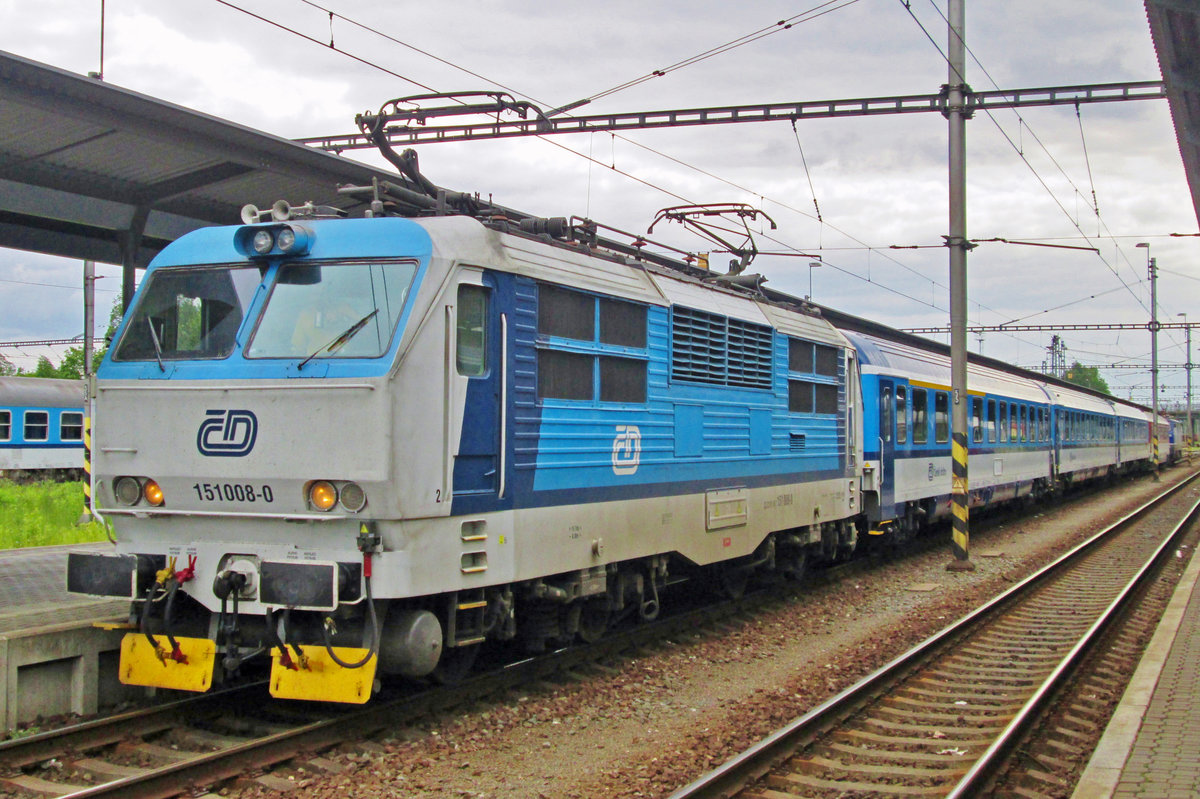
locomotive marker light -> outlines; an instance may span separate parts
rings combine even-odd
[[[163,506],[164,502],[164,495],[160,485],[155,481],[151,479],[147,479],[142,488],[143,494],[148,504],[155,507]]]
[[[308,498],[311,505],[314,509],[324,512],[331,510],[337,502],[338,492],[335,486],[328,481],[318,480],[311,483],[308,493]]]

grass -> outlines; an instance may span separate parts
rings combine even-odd
[[[0,549],[5,549],[98,541],[106,540],[104,525],[94,521],[82,526],[75,525],[83,512],[83,482],[18,484],[0,479]]]

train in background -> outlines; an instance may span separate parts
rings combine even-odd
[[[87,386],[80,380],[10,376],[0,376],[0,478],[23,482],[42,479],[69,480],[84,479],[84,407]]]
[[[718,275],[600,235],[594,222],[535,218],[413,185],[361,187],[366,214],[346,219],[311,203],[300,212],[278,202],[267,222],[251,206],[242,225],[195,230],[168,246],[152,262],[95,378],[94,502],[116,529],[118,555],[72,553],[67,574],[71,592],[129,598],[138,629],[123,640],[120,673],[126,683],[201,692],[269,656],[275,697],[366,702],[378,673],[456,680],[487,641],[519,640],[534,652],[578,637],[590,642],[623,621],[655,618],[674,583],[697,578],[735,596],[758,571],[800,576],[810,563],[847,557],[870,542],[904,538],[947,514],[950,493],[949,360],[946,348],[776,292],[747,275]],[[1015,498],[1053,494],[1078,481],[1150,468],[1150,416],[1148,410],[984,358],[972,358],[971,503],[982,508]]]

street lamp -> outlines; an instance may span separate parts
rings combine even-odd
[[[1159,408],[1158,395],[1158,379],[1157,336],[1159,325],[1157,321],[1157,299],[1156,260],[1150,256],[1150,245],[1147,241],[1135,244],[1135,248],[1145,248],[1147,252],[1147,271],[1151,287],[1151,319],[1150,328],[1152,336],[1152,380],[1153,418],[1151,427],[1153,467],[1157,476],[1159,466],[1158,439]]]
[[[824,263],[817,261],[811,261],[808,263],[809,285],[809,289],[808,293],[805,297],[805,300],[811,300],[813,292],[812,281],[812,269],[822,267]]]
[[[1192,369],[1191,356],[1191,328],[1187,321],[1187,312],[1177,313],[1177,316],[1183,317],[1185,325],[1186,343],[1186,357],[1185,366],[1187,377],[1187,411],[1186,415],[1187,429],[1185,440],[1186,444],[1190,449],[1194,435],[1192,419],[1192,392],[1191,373]]]

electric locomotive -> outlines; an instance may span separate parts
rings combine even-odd
[[[120,675],[125,683],[201,691],[269,655],[274,696],[345,702],[366,702],[379,672],[412,678],[461,676],[484,641],[517,639],[534,651],[578,636],[591,641],[622,620],[655,618],[671,582],[697,577],[737,594],[754,568],[800,573],[808,559],[835,557],[853,550],[860,530],[861,413],[856,350],[839,331],[799,299],[769,301],[752,286],[598,238],[594,224],[497,213],[440,213],[423,199],[423,216],[400,217],[386,212],[416,195],[402,189],[394,202],[376,186],[365,218],[335,218],[330,208],[274,206],[271,221],[249,206],[242,225],[195,230],[168,246],[153,260],[95,378],[94,503],[115,526],[118,555],[72,554],[68,574],[70,591],[131,598],[134,626],[122,643]]]

